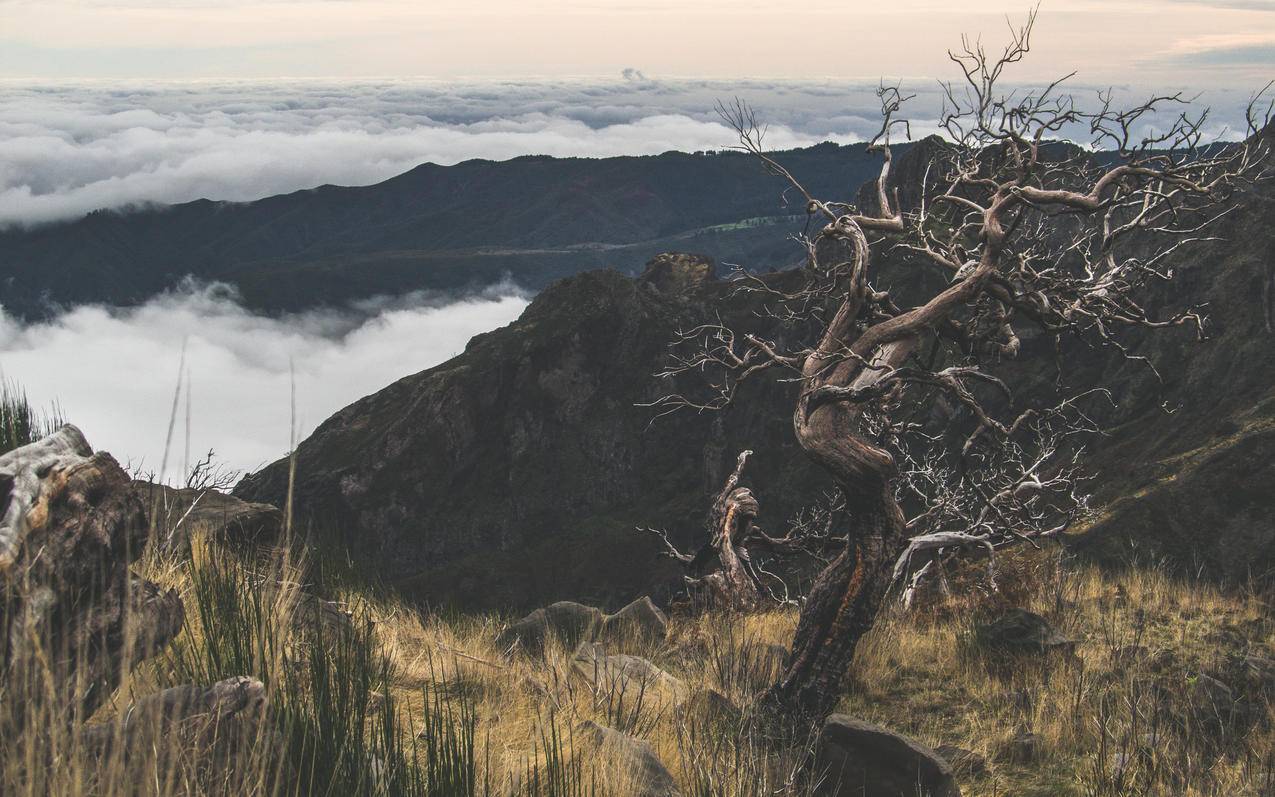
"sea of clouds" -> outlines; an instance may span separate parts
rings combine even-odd
[[[139,472],[158,474],[167,456],[166,481],[181,481],[184,469],[213,449],[218,463],[238,471],[250,471],[287,453],[294,437],[301,439],[336,410],[403,377],[434,366],[460,353],[473,335],[510,323],[526,308],[527,296],[508,283],[462,298],[417,293],[399,297],[363,301],[349,308],[316,310],[274,318],[247,312],[225,286],[189,286],[130,309],[86,305],[41,323],[21,324],[0,313],[0,373],[21,385],[34,406],[45,411],[57,404],[60,415],[82,427],[91,443]],[[176,405],[175,431],[169,439],[169,425]],[[295,383],[296,410],[292,410],[292,388]]]
[[[767,144],[774,148],[869,139],[879,127],[876,81],[657,81],[628,69],[614,80],[440,82],[399,80],[336,83],[319,81],[42,84],[0,82],[0,227],[37,225],[72,219],[93,210],[208,198],[241,201],[327,184],[371,184],[427,161],[446,165],[473,158],[503,159],[528,154],[595,157],[719,149],[734,141],[714,111],[716,101],[744,97],[768,125]],[[0,293],[0,371],[23,385],[37,405],[59,402],[66,416],[82,426],[94,444],[143,469],[160,469],[183,346],[189,379],[190,453],[185,443],[185,395],[167,475],[173,479],[182,463],[212,447],[233,468],[250,470],[287,452],[290,442],[290,367],[297,386],[297,427],[302,435],[346,403],[458,353],[472,335],[507,323],[520,313],[528,298],[506,285],[484,295],[459,298],[417,295],[271,319],[248,312],[225,289],[190,287],[129,309],[88,306],[71,309],[50,321],[24,326],[3,315]],[[943,103],[936,82],[904,81],[914,138],[933,131]],[[1242,124],[1243,96],[1204,97],[1216,105],[1211,131]]]
[[[418,80],[342,83],[319,81],[33,84],[0,80],[0,227],[72,219],[96,209],[207,198],[241,201],[327,184],[357,185],[378,182],[425,162],[449,164],[473,158],[504,159],[527,154],[599,157],[717,149],[733,144],[733,136],[714,111],[717,101],[741,97],[753,104],[769,127],[767,145],[781,149],[826,141],[851,142],[870,138],[880,125],[876,81],[651,80],[635,69],[613,80],[437,82]],[[934,131],[943,98],[935,80],[902,80],[904,90],[915,95],[906,108],[915,137]],[[1217,104],[1211,131],[1241,124],[1241,97],[1224,94],[1203,99]],[[1092,97],[1093,89],[1078,86],[1077,93]],[[1127,88],[1123,93],[1135,98],[1145,93]]]

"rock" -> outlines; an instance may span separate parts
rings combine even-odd
[[[960,797],[950,763],[932,750],[907,737],[873,724],[854,719],[845,715],[834,714],[827,719],[816,743],[812,775],[819,779],[818,794],[833,797],[914,797],[919,794],[928,797]]]
[[[1011,655],[1042,655],[1054,652],[1074,653],[1075,641],[1058,634],[1044,617],[1026,610],[1017,608],[1009,610],[993,621],[975,628],[975,639],[978,645],[988,652]]]
[[[643,644],[662,641],[667,637],[668,621],[665,615],[648,596],[644,596],[603,619],[597,639],[611,643],[633,641]]]
[[[1235,696],[1230,686],[1202,672],[1187,678],[1187,702],[1193,716],[1197,721],[1225,725],[1230,721],[1237,707]]]
[[[687,293],[702,283],[715,279],[717,269],[712,259],[702,255],[682,253],[663,253],[650,260],[639,278],[639,282],[653,287],[660,293],[678,295]]]
[[[995,760],[1006,763],[1020,765],[1028,764],[1036,760],[1040,751],[1040,741],[1037,734],[1024,730],[1001,742],[992,754]]]
[[[122,676],[122,663],[141,661],[163,648],[181,629],[185,613],[178,595],[133,577],[128,569],[146,548],[148,528],[144,505],[133,490],[130,478],[108,453],[94,453],[79,429],[68,424],[49,437],[0,456],[0,625],[0,633],[7,641],[7,668],[0,677],[15,694],[45,694],[45,683],[52,684],[62,705],[47,707],[54,713],[66,711],[68,720],[89,715],[114,689]],[[11,704],[10,721],[23,727],[25,706]],[[41,686],[34,693],[17,684],[24,679],[35,679]]]
[[[186,685],[170,688],[144,698],[128,706],[116,720],[87,726],[81,731],[81,740],[87,750],[102,756],[121,744],[125,759],[142,748],[180,750],[183,756],[192,753],[204,755],[214,752],[227,754],[239,745],[257,743],[257,723],[263,718],[266,702],[266,689],[260,681],[247,677],[233,677],[208,686]],[[178,744],[171,743],[174,736],[181,740]]]
[[[603,621],[603,614],[599,609],[570,601],[561,601],[535,611],[510,625],[497,638],[496,643],[501,650],[510,651],[517,649],[530,653],[540,653],[550,635],[560,640],[568,649],[583,640],[591,640]]]
[[[606,615],[597,608],[569,601],[561,601],[535,611],[508,626],[497,638],[497,647],[510,652],[516,649],[531,653],[540,653],[550,633],[562,642],[565,647],[571,648],[582,642],[603,641],[610,649],[631,644],[644,645],[663,640],[667,636],[668,621],[663,612],[646,596],[629,604],[614,614]]]
[[[935,747],[935,752],[947,761],[956,775],[967,778],[978,777],[987,771],[986,758],[976,752],[952,745],[945,745]]]
[[[623,654],[608,654],[602,646],[587,642],[580,645],[572,659],[573,666],[578,674],[591,684],[595,692],[608,692],[624,696],[627,701],[636,700],[639,696],[645,701],[662,701],[680,703],[689,697],[689,690],[683,682],[644,658]]]
[[[726,697],[716,690],[707,688],[695,690],[679,708],[679,715],[698,721],[728,726],[737,726],[742,720],[742,711]]]
[[[179,489],[138,480],[133,487],[143,501],[160,542],[167,550],[187,550],[193,536],[200,535],[216,541],[240,544],[261,542],[272,543],[278,540],[283,530],[283,512],[272,504],[248,502],[213,489]]]
[[[590,749],[601,765],[601,774],[610,789],[630,797],[677,797],[680,793],[671,774],[660,760],[649,743],[591,721],[585,721],[575,728],[573,742]]]
[[[1234,682],[1242,686],[1247,697],[1256,698],[1267,695],[1275,695],[1275,659],[1268,658],[1251,654],[1246,654],[1236,658],[1232,664],[1231,669],[1234,674]]]

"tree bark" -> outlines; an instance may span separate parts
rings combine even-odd
[[[871,628],[891,582],[894,561],[906,545],[903,515],[886,483],[879,483],[875,489],[857,497],[857,503],[847,505],[853,522],[847,547],[819,575],[803,606],[785,672],[767,696],[776,705],[805,716],[822,717],[833,711],[841,693],[842,684],[852,662],[859,639]]]
[[[708,525],[710,540],[690,564],[692,572],[711,559],[716,559],[718,570],[699,579],[707,588],[713,602],[719,607],[737,611],[750,611],[764,603],[766,598],[759,580],[749,561],[749,553],[743,544],[752,530],[752,524],[759,511],[758,502],[749,489],[737,486],[750,451],[744,451],[738,455],[736,467],[717,497],[712,508]]]
[[[907,359],[914,349],[916,337],[908,336],[889,341],[861,359],[834,359],[834,353],[853,344],[852,320],[858,309],[856,291],[852,290],[828,329],[820,345],[803,366],[804,384],[793,417],[795,434],[805,453],[832,475],[844,497],[850,522],[846,548],[821,572],[805,602],[783,676],[767,693],[769,703],[787,712],[821,718],[834,710],[860,638],[871,628],[891,583],[894,563],[907,545],[905,519],[890,486],[896,468],[891,453],[873,444],[861,431],[862,412],[857,405],[838,402],[821,403],[817,397],[826,389],[864,390]],[[860,244],[855,272],[860,274],[866,265],[866,245]],[[853,238],[861,242],[861,232]]]

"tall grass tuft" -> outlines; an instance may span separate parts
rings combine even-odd
[[[416,759],[415,744],[404,739],[403,723],[391,689],[391,660],[376,638],[373,622],[365,611],[338,625],[318,613],[317,603],[300,603],[299,568],[284,554],[259,573],[213,547],[204,547],[190,559],[188,614],[189,632],[174,643],[170,654],[172,670],[179,680],[206,684],[237,674],[250,673],[264,682],[270,693],[271,717],[280,743],[276,793],[286,795],[400,795],[473,794],[469,791],[431,791]]]
[[[598,782],[596,767],[586,768],[581,757],[568,754],[573,746],[574,734],[570,730],[564,736],[559,724],[559,715],[551,711],[546,721],[542,722],[539,740],[534,746],[521,787],[518,791],[519,797],[595,797],[603,792]]]
[[[52,433],[64,423],[60,410],[56,405],[46,412],[39,411],[31,406],[24,390],[14,382],[0,376],[0,455],[40,439]]]

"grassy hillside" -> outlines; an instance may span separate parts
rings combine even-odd
[[[598,679],[572,661],[573,649],[551,638],[543,655],[507,655],[495,645],[504,617],[426,613],[359,584],[342,567],[305,565],[283,554],[245,559],[202,542],[189,561],[150,556],[140,569],[144,575],[181,591],[188,611],[187,627],[162,657],[138,666],[97,720],[107,723],[136,697],[176,683],[207,683],[230,674],[251,674],[266,683],[268,710],[251,739],[212,762],[195,756],[175,737],[152,739],[144,754],[95,761],[73,733],[47,724],[45,737],[7,746],[0,782],[4,794],[312,794],[545,795],[626,794],[627,765],[587,747],[581,724],[591,721],[647,741],[686,795],[806,795],[816,787],[793,776],[811,741],[799,730],[776,737],[753,722],[757,694],[773,677],[796,618],[791,610],[744,616],[675,616],[665,642],[612,640],[610,648],[645,657],[697,696],[711,689],[741,711],[714,714],[663,690],[663,683]],[[1151,566],[1113,576],[1046,551],[1002,562],[1001,589],[991,594],[973,571],[960,579],[955,596],[884,620],[863,645],[839,709],[911,735],[926,744],[964,747],[986,762],[959,771],[965,795],[1265,795],[1275,782],[1275,696],[1235,666],[1244,657],[1275,655],[1270,596],[1171,578]],[[972,626],[1010,605],[1029,605],[1078,642],[1073,657],[1004,660],[990,657],[973,642]],[[353,620],[348,626],[315,624],[299,586],[340,600]],[[1201,685],[1224,679],[1243,713],[1202,708]],[[1031,733],[1030,757],[1012,739]],[[39,689],[28,695],[5,695],[42,705]],[[286,586],[265,591],[263,578]]]

